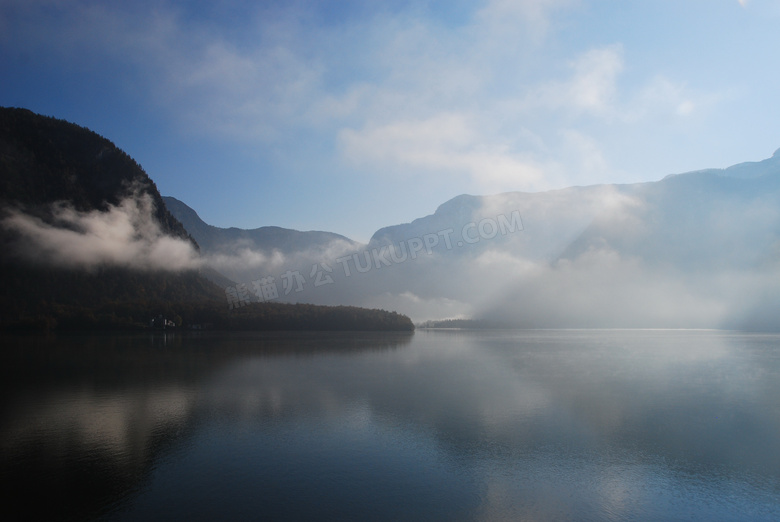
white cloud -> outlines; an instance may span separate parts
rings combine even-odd
[[[444,103],[445,95],[428,97],[429,91],[420,91],[419,99],[406,86],[391,85],[360,89],[364,119],[339,131],[338,140],[342,157],[365,173],[435,177],[444,183],[465,182],[471,191],[540,190],[590,182],[608,182],[615,175],[608,150],[593,126],[604,123],[631,128],[659,118],[678,118],[689,117],[718,102],[717,96],[693,92],[684,85],[659,75],[630,88],[621,88],[620,78],[627,65],[623,45],[619,43],[591,49],[576,56],[568,65],[569,76],[563,80],[527,82],[492,99],[487,93],[492,89],[490,78],[483,78],[482,85],[472,84],[481,103],[475,104],[472,97],[464,94]],[[485,64],[470,63],[467,53],[456,69],[464,76],[485,72]],[[494,70],[499,64],[490,64],[488,71]]]
[[[625,119],[629,122],[654,118],[682,118],[696,116],[708,110],[727,97],[724,93],[718,93],[696,92],[689,88],[682,82],[675,82],[662,75],[657,75],[646,83],[636,94],[634,98],[624,112]]]
[[[34,41],[34,45],[45,45],[76,65],[75,69],[94,68],[107,59],[127,71],[129,67],[134,72],[127,77],[133,88],[142,90],[160,108],[172,116],[185,131],[261,142],[274,139],[282,132],[305,117],[311,99],[315,97],[322,68],[317,59],[301,50],[300,24],[294,18],[265,20],[251,13],[230,27],[188,19],[180,7],[169,4],[117,4],[79,1],[60,9],[56,17],[45,5],[34,4],[24,7],[25,16],[35,20],[35,31],[25,37]],[[236,38],[238,32],[251,33],[255,38],[248,39]]]
[[[624,67],[623,48],[619,43],[610,46],[588,50],[570,63],[571,77],[564,81],[545,82],[532,89],[522,102],[521,109],[528,110],[553,109],[566,109],[601,116],[612,116],[616,113],[617,93],[617,80]]]
[[[516,35],[519,29],[526,33],[530,33],[533,38],[537,40],[543,38],[548,32],[551,21],[552,12],[575,3],[570,0],[489,0],[483,8],[477,12],[475,18],[478,24],[493,33],[503,33],[510,32]]]
[[[622,155],[613,136],[647,136],[653,125],[682,122],[711,108],[721,99],[663,71],[643,70],[630,39],[621,44],[617,33],[609,46],[588,42],[573,47],[561,30],[567,14],[580,8],[577,0],[489,0],[471,7],[460,24],[445,23],[421,9],[374,10],[334,25],[320,24],[305,6],[242,7],[241,18],[233,26],[193,15],[174,3],[136,6],[90,2],[69,4],[57,18],[35,3],[29,10],[38,14],[36,47],[44,42],[75,61],[93,67],[105,59],[131,69],[128,90],[137,90],[184,132],[235,141],[270,164],[280,159],[286,172],[294,171],[296,181],[311,175],[359,176],[392,175],[424,176],[456,186],[457,191],[541,190],[574,184],[612,181],[624,172],[614,172],[614,160]]]
[[[617,78],[623,67],[622,45],[615,45],[608,47],[589,51],[579,58],[573,65],[575,74],[571,82],[567,87],[568,95],[576,107],[585,110],[596,112],[603,112],[609,109],[614,102],[617,90],[616,84]]]
[[[484,141],[485,137],[480,134],[478,124],[472,122],[463,114],[443,113],[424,120],[408,121],[398,121],[378,126],[368,127],[361,130],[345,129],[340,132],[339,138],[344,156],[350,161],[365,168],[371,165],[381,165],[392,172],[409,171],[412,176],[421,169],[442,173],[458,173],[466,175],[475,186],[492,190],[503,189],[507,190],[540,186],[545,180],[544,166],[537,163],[532,156],[514,152],[507,143]]]
[[[3,221],[4,226],[20,235],[15,244],[19,254],[28,260],[50,264],[56,266],[90,268],[99,265],[118,266],[142,270],[178,270],[196,268],[200,266],[198,255],[192,243],[186,240],[169,236],[163,233],[153,218],[153,204],[150,197],[145,194],[128,197],[116,206],[110,206],[106,212],[97,211],[81,212],[63,203],[52,206],[53,225],[17,210],[9,210]]]

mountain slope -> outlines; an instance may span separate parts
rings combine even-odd
[[[0,204],[20,206],[27,211],[46,216],[49,204],[65,200],[77,211],[86,211],[96,209],[106,211],[109,205],[118,206],[122,200],[133,193],[149,195],[153,206],[154,218],[164,233],[176,237],[187,238],[188,234],[182,225],[168,212],[154,183],[136,162],[110,141],[87,129],[65,121],[36,114],[26,109],[0,108]]]
[[[225,291],[202,276],[203,260],[194,241],[164,205],[156,186],[136,162],[106,139],[80,126],[20,109],[0,108],[0,275],[0,329],[120,329],[149,327],[151,318],[162,317],[178,325],[210,325],[215,328],[238,329],[297,329],[412,330],[409,318],[380,310],[364,310],[352,307],[333,308],[266,303],[244,306],[229,313]]]
[[[764,262],[778,237],[780,198],[780,154],[776,153],[773,157],[760,162],[743,163],[724,169],[711,169],[669,176],[658,182],[629,187],[637,203],[623,213],[620,220],[595,219],[560,257],[567,259],[573,259],[597,245],[608,245],[625,256],[634,256],[656,265],[669,265],[680,269],[715,270],[722,268],[748,270],[756,269]]]
[[[47,328],[60,327],[129,327],[147,325],[149,314],[164,312],[173,317],[176,302],[205,305],[223,297],[222,290],[200,277],[194,268],[168,260],[160,247],[174,246],[194,259],[198,247],[181,224],[166,210],[154,183],[135,161],[108,140],[89,130],[65,121],[39,115],[23,109],[0,108],[0,175],[3,249],[0,253],[0,307],[3,327]],[[169,263],[176,264],[177,269],[169,269]]]
[[[468,317],[524,327],[675,327],[780,329],[780,152],[765,160],[669,176],[659,181],[626,185],[583,186],[537,193],[513,192],[489,196],[460,196],[440,205],[434,213],[405,224],[382,228],[372,238],[366,252],[390,251],[398,261],[384,267],[375,261],[365,273],[353,274],[349,282],[354,288],[358,303],[397,307],[419,320]]]
[[[260,227],[256,229],[220,228],[205,223],[192,208],[171,196],[162,198],[171,213],[179,220],[200,246],[210,279],[218,283],[228,280],[246,284],[273,275],[278,283],[282,274],[294,272],[309,275],[312,268],[336,258],[345,253],[350,253],[360,248],[359,244],[343,236],[334,233],[318,231],[300,231],[273,226]],[[312,293],[307,289],[302,293],[286,294],[280,299],[292,302],[310,302],[324,304],[344,304],[343,295],[336,293],[323,300],[317,299],[324,296],[322,292]]]
[[[347,243],[353,243],[350,239],[335,233],[319,231],[300,231],[273,226],[266,226],[254,229],[225,228],[215,227],[204,222],[193,209],[177,199],[169,196],[161,198],[169,212],[177,219],[199,244],[204,252],[233,252],[239,248],[249,248],[254,250],[269,251],[277,250],[285,254],[291,254],[316,248],[324,247],[334,241],[341,241]]]

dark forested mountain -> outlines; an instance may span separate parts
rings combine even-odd
[[[26,109],[0,107],[0,202],[6,205],[22,206],[26,211],[44,215],[52,203],[66,201],[77,211],[106,210],[108,205],[117,205],[126,197],[134,192],[148,195],[153,203],[154,218],[164,233],[183,238],[188,237],[186,230],[167,210],[154,183],[137,162],[107,139],[85,128],[63,120],[36,114]]]
[[[2,288],[2,325],[6,327],[50,328],[65,325],[88,327],[98,324],[116,327],[147,324],[149,314],[170,310],[169,303],[206,303],[222,297],[220,289],[200,278],[195,270],[182,271],[137,269],[131,266],[138,258],[129,258],[122,267],[112,263],[112,248],[121,257],[124,246],[86,230],[91,220],[105,216],[133,218],[124,213],[109,214],[125,202],[140,199],[149,202],[148,207],[130,209],[150,214],[128,222],[133,225],[154,224],[157,233],[174,238],[195,253],[197,246],[182,226],[165,208],[155,184],[134,160],[108,140],[89,130],[65,121],[39,115],[23,109],[0,108],[0,175],[3,249],[0,253]],[[100,253],[102,248],[106,255],[89,258],[90,253]],[[149,242],[137,244],[141,247],[154,245]],[[141,233],[137,226],[129,234]]]
[[[0,108],[0,321],[0,329],[74,329],[150,327],[153,319],[166,319],[165,324],[234,329],[296,329],[413,330],[410,319],[399,314],[348,307],[322,307],[273,303],[254,303],[229,311],[225,290],[202,276],[210,270],[202,263],[198,245],[166,207],[154,183],[134,160],[107,139],[81,126],[21,109]]]

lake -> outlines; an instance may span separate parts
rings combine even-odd
[[[457,331],[420,330],[413,334],[351,333],[230,333],[3,337],[0,443],[4,511],[24,513],[22,519],[118,520],[774,520],[780,519],[780,336],[716,331],[629,330]]]

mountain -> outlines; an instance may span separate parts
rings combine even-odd
[[[780,151],[767,160],[667,176],[658,181],[632,184],[583,186],[535,193],[513,192],[487,196],[462,195],[444,203],[428,216],[378,230],[367,245],[324,243],[302,241],[292,250],[269,242],[255,252],[246,241],[244,250],[212,248],[210,253],[231,269],[235,280],[249,285],[270,277],[284,288],[278,299],[294,302],[339,303],[400,310],[419,321],[468,318],[483,323],[537,328],[594,327],[780,329]],[[324,275],[328,284],[316,285],[317,277]],[[294,287],[290,274],[294,274],[301,287]],[[188,230],[197,238],[198,228]]]
[[[168,211],[154,183],[134,160],[105,138],[81,126],[21,109],[0,107],[0,329],[50,330],[55,329],[132,329],[149,327],[154,317],[179,326],[204,326],[227,329],[410,330],[414,328],[409,318],[396,313],[345,306],[335,307],[265,303],[231,305],[229,292],[203,277],[218,278],[206,265],[197,243],[186,231],[182,224]]]
[[[0,202],[3,207],[12,205],[46,218],[52,204],[66,200],[75,211],[86,211],[96,209],[104,211],[110,206],[116,206],[133,192],[150,198],[153,209],[153,217],[163,233],[181,238],[189,238],[184,228],[167,210],[154,183],[138,164],[124,152],[107,139],[83,127],[61,120],[36,114],[26,109],[0,108]]]
[[[278,281],[280,274],[294,272],[309,275],[311,269],[326,259],[334,259],[346,252],[354,251],[360,247],[358,243],[338,234],[320,231],[300,231],[273,226],[266,226],[254,229],[221,228],[205,223],[191,207],[173,197],[162,197],[166,207],[183,225],[200,246],[205,264],[207,278],[225,287],[228,281],[249,284],[273,273]],[[294,302],[300,301],[334,305],[343,303],[342,296],[337,293],[322,301],[310,292],[305,291],[301,294],[295,292],[289,301]],[[250,296],[252,300],[257,300],[256,296]]]
[[[777,247],[780,203],[780,155],[777,151],[772,157],[760,162],[743,163],[724,169],[711,169],[669,176],[658,182],[623,188],[624,192],[638,202],[625,210],[620,224],[603,219],[594,220],[561,257],[575,258],[598,244],[609,245],[623,255],[638,257],[657,266],[670,265],[683,270],[711,271],[720,269],[741,270],[758,270],[765,262],[772,262]]]
[[[0,307],[3,327],[53,328],[57,326],[86,327],[99,324],[109,327],[125,327],[149,323],[146,316],[155,312],[175,316],[170,303],[206,304],[222,297],[223,291],[199,276],[192,263],[197,255],[197,245],[184,228],[165,208],[154,183],[135,161],[108,140],[89,130],[65,121],[36,114],[24,109],[0,108],[0,182],[2,189],[0,208],[2,248],[0,252],[1,282]]]
[[[371,239],[371,249],[409,247],[410,238],[430,238],[430,253],[424,248],[416,260],[407,260],[382,275],[387,282],[380,290],[395,289],[384,299],[371,302],[393,303],[404,311],[403,302],[420,311],[411,314],[419,319],[441,319],[448,316],[436,314],[446,305],[454,313],[449,317],[469,317],[526,327],[686,327],[778,330],[780,324],[780,151],[763,161],[668,176],[658,181],[638,184],[576,187],[538,193],[511,192],[492,196],[460,196],[440,206],[434,214],[400,225],[381,229]],[[514,212],[522,226],[494,226],[509,223]]]
[[[536,193],[514,192],[487,196],[461,195],[440,205],[433,214],[378,230],[366,246],[329,232],[301,232],[272,226],[249,230],[216,228],[203,222],[192,208],[173,198],[162,199],[151,179],[134,160],[106,139],[80,126],[20,109],[0,109],[0,327],[92,327],[98,324],[119,327],[146,325],[150,314],[163,312],[183,324],[211,322],[226,327],[260,327],[256,316],[267,317],[261,327],[304,327],[327,324],[319,309],[281,306],[302,303],[399,310],[419,321],[469,318],[481,323],[534,327],[647,327],[780,329],[780,151],[762,161],[667,176],[657,181],[637,184],[584,186]],[[353,326],[386,324],[347,308],[338,313]],[[226,304],[241,305],[229,313]]]
[[[166,196],[162,198],[168,211],[177,219],[199,244],[204,253],[234,253],[243,248],[259,251],[278,251],[287,255],[299,252],[326,247],[336,240],[352,246],[358,244],[347,238],[335,233],[319,231],[300,231],[273,226],[266,226],[254,229],[226,228],[215,227],[204,222],[193,209],[174,197]]]

